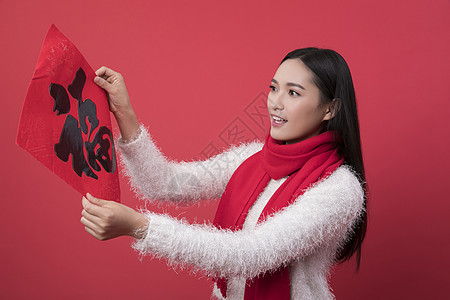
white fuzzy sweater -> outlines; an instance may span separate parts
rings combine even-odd
[[[246,279],[258,276],[269,270],[274,270],[281,266],[290,265],[291,299],[334,299],[326,280],[337,251],[341,247],[353,225],[362,212],[364,195],[362,187],[354,173],[346,166],[341,166],[330,176],[309,189],[292,204],[261,223],[257,224],[259,216],[270,197],[287,177],[276,180],[271,180],[250,210],[242,230],[236,232],[218,229],[211,225],[189,224],[166,215],[162,215],[146,212],[149,222],[145,238],[133,242],[133,247],[143,254],[148,254],[167,259],[170,264],[186,265],[212,276],[224,276],[228,278],[227,299],[243,299]],[[189,203],[204,199],[219,199],[224,191],[227,183],[235,170],[245,159],[263,148],[263,142],[243,143],[206,160],[193,162],[175,162],[164,157],[144,127],[141,125],[141,133],[137,139],[126,145],[119,140],[117,144],[121,153],[122,161],[133,188],[141,197],[150,200],[165,200],[177,203]],[[220,299],[220,293],[215,286],[213,295]]]

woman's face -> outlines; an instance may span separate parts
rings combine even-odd
[[[277,140],[284,141],[288,144],[296,143],[319,134],[324,120],[328,120],[331,115],[328,105],[319,106],[320,100],[320,92],[317,86],[313,82],[313,73],[298,59],[288,59],[281,64],[275,74],[271,82],[268,100],[268,108],[271,124],[270,135]]]

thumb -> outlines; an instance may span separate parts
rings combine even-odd
[[[93,196],[89,193],[86,194],[86,199],[90,202],[96,205],[101,206],[108,201],[97,198]]]

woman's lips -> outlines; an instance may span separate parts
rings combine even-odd
[[[277,127],[278,127],[282,126],[288,121],[276,115],[273,115],[272,113],[271,118],[272,119],[271,122],[272,126]]]

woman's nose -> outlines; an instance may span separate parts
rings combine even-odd
[[[282,97],[281,93],[277,93],[274,95],[269,95],[268,98],[270,107],[275,110],[276,109],[281,109],[283,108],[282,101]]]

